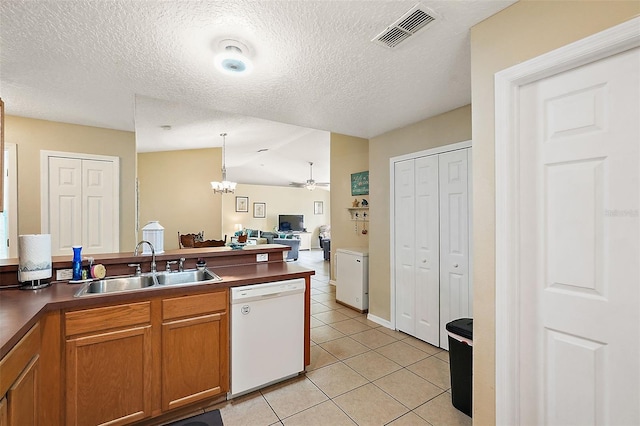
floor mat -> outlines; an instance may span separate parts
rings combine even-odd
[[[211,411],[172,423],[166,426],[223,426],[223,424],[220,412],[218,409]]]

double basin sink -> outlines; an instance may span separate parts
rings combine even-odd
[[[75,293],[75,297],[115,293],[133,291],[154,288],[160,288],[169,286],[184,285],[207,284],[222,281],[219,276],[207,269],[195,269],[176,272],[168,272],[142,275],[138,276],[118,277],[103,279],[86,283]]]

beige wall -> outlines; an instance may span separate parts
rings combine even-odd
[[[211,190],[210,182],[221,180],[221,149],[217,148],[143,153],[138,154],[138,160],[140,237],[142,237],[142,227],[151,220],[158,220],[164,228],[164,250],[170,250],[179,248],[177,233],[188,233],[204,231],[205,239],[223,239],[222,224],[222,198],[232,196],[216,194]]]
[[[273,231],[278,222],[278,214],[300,214],[304,215],[305,226],[311,234],[311,248],[319,248],[318,236],[319,226],[330,224],[330,192],[326,190],[317,188],[313,192],[303,188],[295,188],[272,186],[238,184],[235,195],[224,196],[223,207],[223,225],[224,233],[230,236],[234,234],[234,224],[240,224],[246,229],[258,229],[262,231]],[[249,198],[249,212],[235,212],[235,196],[245,196]],[[253,202],[261,202],[266,203],[266,218],[253,218]],[[322,201],[324,214],[314,214],[314,201]]]
[[[370,233],[370,247],[369,286],[370,313],[385,320],[391,320],[390,303],[390,215],[389,209],[391,208],[389,166],[390,158],[471,139],[471,107],[467,105],[457,109],[387,133],[371,139],[369,145],[371,220],[371,227],[375,232]]]
[[[640,2],[592,1],[522,1],[477,25],[471,30],[472,60],[473,149],[474,215],[474,354],[473,419],[475,424],[490,425],[495,423],[495,267],[495,256],[494,109],[494,73],[625,21],[640,13]]]
[[[364,198],[371,202],[369,195],[357,196],[351,196],[351,174],[369,170],[369,141],[365,139],[332,133],[330,149],[331,165],[330,177],[331,187],[331,252],[333,257],[338,248],[369,248],[369,237],[373,232],[364,235],[360,232],[364,223],[358,222],[358,231],[356,234],[356,222],[352,221],[347,208],[352,207],[353,202],[356,198],[360,201]],[[335,262],[331,261],[331,279],[335,280]],[[370,229],[369,223],[366,229]]]
[[[119,233],[120,251],[132,251],[135,244],[135,136],[133,132],[128,132],[12,116],[6,116],[5,121],[5,142],[17,144],[18,178],[18,234],[41,233],[41,224],[40,151],[45,150],[115,156],[120,158],[120,228]]]

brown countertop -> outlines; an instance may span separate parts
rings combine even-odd
[[[41,317],[47,311],[62,309],[88,307],[116,303],[125,303],[154,296],[168,296],[204,292],[217,288],[222,288],[276,281],[284,279],[304,278],[315,274],[315,271],[288,262],[275,262],[269,263],[234,266],[221,266],[209,267],[224,280],[216,283],[184,286],[160,287],[106,295],[89,296],[76,298],[73,294],[80,288],[80,284],[55,283],[50,287],[39,290],[19,290],[15,288],[0,289],[0,358],[4,357],[9,351]],[[224,256],[233,253],[224,249]],[[175,253],[187,254],[185,249]],[[167,256],[176,256],[172,252]],[[198,255],[194,250],[193,256]]]

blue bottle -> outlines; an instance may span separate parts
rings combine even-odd
[[[72,267],[73,275],[72,280],[76,281],[80,281],[82,278],[82,259],[81,254],[82,246],[73,246],[73,256]]]

